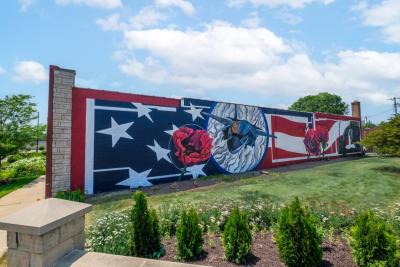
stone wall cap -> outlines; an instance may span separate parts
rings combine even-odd
[[[150,259],[124,256],[101,253],[93,252],[87,252],[79,250],[75,250],[70,253],[60,260],[56,266],[57,267],[108,267],[112,266],[121,267],[130,267],[134,266],[149,267],[206,267],[203,265],[197,265],[191,264],[165,261]]]
[[[0,218],[0,229],[16,232],[37,235],[42,235],[72,220],[84,215],[92,210],[92,205],[83,203],[76,202],[53,198],[49,198],[38,203],[5,217]]]

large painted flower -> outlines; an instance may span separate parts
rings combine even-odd
[[[318,125],[317,125],[316,129],[308,129],[306,132],[304,140],[305,147],[307,151],[310,155],[318,155],[326,149],[327,144],[329,140],[329,132],[326,127]]]
[[[319,155],[320,151],[320,145],[319,138],[318,138],[316,130],[312,129],[308,129],[306,132],[305,137],[303,141],[306,149],[309,154],[312,155]]]
[[[212,139],[205,130],[196,130],[186,127],[181,127],[173,133],[173,140],[176,150],[175,154],[176,156],[184,166],[191,166],[205,161],[209,159],[211,155]]]

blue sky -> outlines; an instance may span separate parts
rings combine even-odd
[[[400,97],[400,0],[359,1],[353,0],[225,0],[218,1],[182,0],[152,0],[146,1],[118,0],[16,0],[1,2],[0,10],[0,97],[10,94],[24,93],[33,95],[41,114],[47,114],[48,66],[52,64],[77,70],[77,86],[172,97],[193,97],[272,107],[285,108],[301,96],[325,91],[341,95],[348,103],[356,99],[362,101],[362,113],[375,122],[387,119],[393,112],[389,97]],[[44,123],[47,117],[42,115],[41,119]]]

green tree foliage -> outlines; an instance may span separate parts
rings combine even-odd
[[[281,259],[290,267],[310,266],[319,266],[322,259],[323,252],[322,247],[322,236],[318,233],[315,220],[308,210],[302,206],[298,198],[296,199],[283,209],[278,222],[277,237],[277,245]]]
[[[362,139],[361,144],[370,149],[371,149],[379,154],[385,155],[400,156],[400,116],[395,116],[387,122],[381,123],[376,129],[371,132],[365,137]]]
[[[0,163],[6,157],[19,151],[27,145],[32,143],[38,136],[41,137],[44,135],[45,125],[40,125],[39,127],[31,125],[31,121],[37,117],[36,104],[31,102],[31,96],[27,95],[10,95],[0,100]]]
[[[364,128],[367,129],[371,129],[377,127],[377,125],[370,121],[366,121],[364,125]]]
[[[144,193],[140,191],[137,191],[134,196],[135,203],[132,209],[130,217],[131,221],[130,255],[134,256],[143,257],[160,257],[160,251],[162,247],[160,242],[161,238],[160,235],[158,219],[155,210],[149,210],[146,197]]]
[[[381,267],[399,266],[399,258],[396,238],[392,230],[386,222],[371,211],[363,212],[356,218],[356,222],[351,231],[350,244],[352,249],[352,253],[355,260],[360,267],[369,266],[383,266]]]
[[[195,210],[192,208],[187,211],[183,210],[180,217],[180,222],[176,232],[177,244],[178,252],[178,256],[183,259],[189,259],[197,257],[202,253],[203,249],[203,245],[204,241],[202,235],[202,231],[200,227],[200,220]]]
[[[227,219],[224,230],[223,235],[223,244],[225,256],[227,260],[240,264],[245,262],[251,250],[252,242],[252,237],[249,225],[249,221],[246,213],[240,211],[239,208],[234,208],[230,213]]]
[[[319,112],[337,114],[344,115],[348,113],[348,105],[344,102],[340,96],[323,92],[325,93],[320,93],[316,95],[311,95],[300,98],[289,107],[289,110],[295,111],[310,112]]]

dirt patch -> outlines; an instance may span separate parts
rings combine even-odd
[[[280,267],[285,266],[280,259],[276,246],[272,239],[272,235],[269,233],[264,234],[258,233],[254,236],[253,241],[252,252],[246,264],[244,265],[238,265],[224,260],[223,247],[222,248],[220,237],[216,235],[204,236],[204,254],[198,259],[189,262],[189,263],[212,266],[225,267],[250,266]],[[350,249],[347,244],[343,239],[337,238],[337,240],[333,243],[326,241],[323,244],[323,251],[324,249],[323,260],[320,266],[330,266],[349,267],[356,266],[352,261]],[[160,259],[170,261],[176,261],[176,237],[171,237],[173,238],[162,240],[165,247],[166,254]]]

